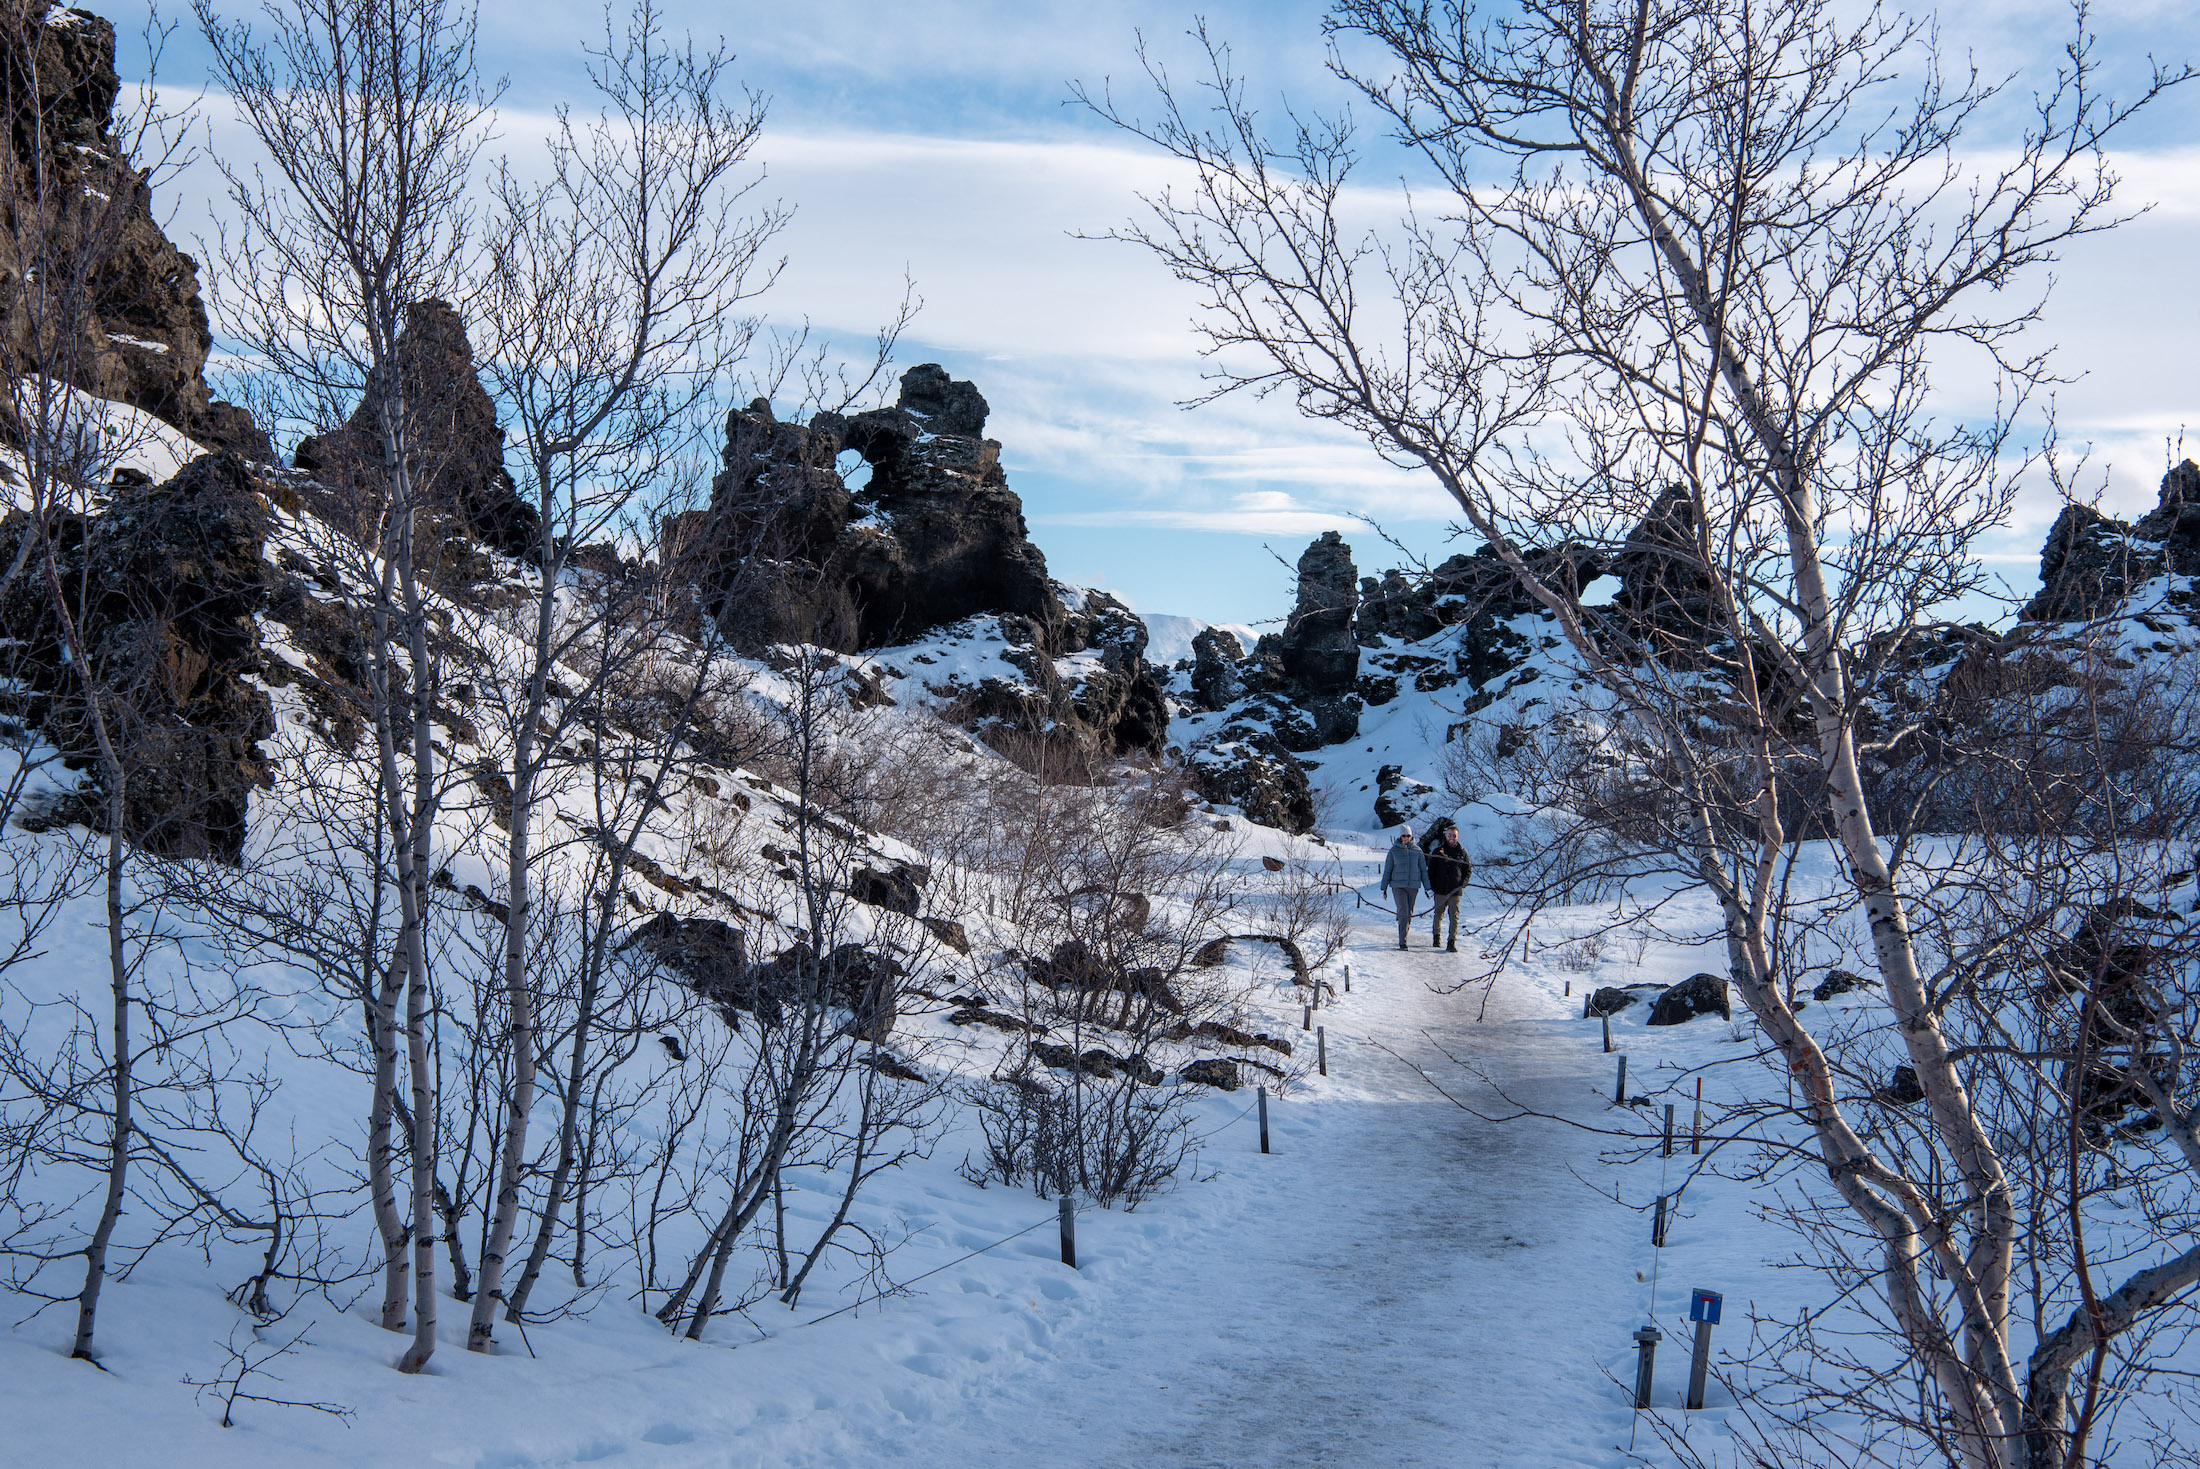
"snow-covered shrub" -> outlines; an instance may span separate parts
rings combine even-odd
[[[1017,887],[1009,894],[1025,950],[1002,954],[992,987],[1011,996],[1023,1039],[991,1079],[970,1089],[987,1145],[966,1164],[966,1176],[1134,1205],[1170,1183],[1191,1154],[1186,1102],[1165,1081],[1182,1043],[1232,1019],[1243,990],[1234,970],[1201,962],[1203,948],[1226,933],[1237,902],[1233,844],[1207,824],[1186,821],[1181,794],[1164,781],[1128,786],[1047,785],[1025,777],[996,785],[996,841]]]

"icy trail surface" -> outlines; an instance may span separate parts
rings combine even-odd
[[[1535,987],[1500,980],[1481,1019],[1480,986],[1450,996],[1435,990],[1473,972],[1471,956],[1429,952],[1425,930],[1400,954],[1390,922],[1365,922],[1354,933],[1353,993],[1317,1017],[1329,1030],[1331,1076],[1298,1100],[1271,1103],[1272,1156],[1260,1156],[1251,1115],[1211,1139],[1206,1165],[1219,1175],[1151,1209],[1184,1218],[1131,1262],[1108,1243],[1148,1213],[1086,1224],[1083,1265],[1111,1286],[1108,1300],[1057,1337],[1054,1355],[976,1390],[945,1435],[914,1434],[877,1451],[912,1463],[1065,1463],[1114,1466],[1416,1465],[1606,1463],[1625,1420],[1599,1364],[1619,1365],[1623,1315],[1634,1305],[1637,1215],[1596,1196],[1570,1166],[1585,1152],[1577,1133],[1548,1121],[1486,1122],[1440,1098],[1407,1059],[1489,1112],[1495,1099],[1436,1048],[1472,1062],[1527,1108],[1570,1116],[1600,1111],[1608,1058]]]

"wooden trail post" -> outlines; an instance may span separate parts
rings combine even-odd
[[[1258,1088],[1258,1107],[1260,1150],[1264,1155],[1270,1153],[1270,1143],[1266,1089],[1263,1085]]]
[[[1351,968],[1349,964],[1344,967],[1344,993],[1351,993]]]
[[[1066,1192],[1060,1196],[1058,1208],[1060,1236],[1060,1251],[1062,1263],[1073,1269],[1077,1268],[1074,1200],[1072,1195]]]
[[[1703,1125],[1702,1090],[1702,1079],[1698,1077],[1695,1084],[1695,1098],[1694,1121],[1691,1139],[1691,1154],[1696,1155],[1700,1153]]]
[[[1312,1005],[1304,1005],[1302,1009],[1302,1031],[1312,1029],[1311,1017]]]
[[[1626,1099],[1625,1095],[1627,1068],[1627,1056],[1622,1052],[1617,1059],[1617,1078],[1615,1086],[1614,1105],[1625,1105]]]
[[[1656,1201],[1653,1228],[1653,1248],[1663,1248],[1666,1240],[1668,1213],[1668,1196],[1661,1194]]]
[[[1322,1076],[1327,1077],[1326,1042],[1326,1027],[1317,1027],[1317,1046],[1319,1071]]]
[[[1603,1051],[1608,1054],[1612,1052],[1613,1048],[1611,1036],[1610,1016],[1607,1012],[1602,1018],[1603,1042]]]
[[[1564,993],[1566,997],[1570,997],[1571,989],[1570,980],[1565,982],[1565,989]]]
[[[1662,1339],[1662,1333],[1652,1326],[1646,1325],[1633,1334],[1638,1347],[1638,1367],[1635,1398],[1635,1406],[1638,1410],[1650,1408],[1654,1374],[1654,1357],[1656,1344]]]
[[[1667,1103],[1664,1108],[1664,1119],[1662,1149],[1661,1156],[1665,1158],[1671,1158],[1674,1152],[1675,1104]]]
[[[1685,1407],[1691,1410],[1701,1409],[1704,1405],[1712,1328],[1719,1322],[1723,1300],[1721,1293],[1699,1288],[1692,1292],[1690,1318],[1695,1325],[1691,1372]]]

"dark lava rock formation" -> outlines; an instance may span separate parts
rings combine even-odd
[[[1233,634],[1207,628],[1194,639],[1192,698],[1204,709],[1228,712],[1229,718],[1186,754],[1195,786],[1207,800],[1239,806],[1250,819],[1296,832],[1310,831],[1316,813],[1305,768],[1295,756],[1356,737],[1363,703],[1359,690],[1361,649],[1354,630],[1361,599],[1351,548],[1336,531],[1317,536],[1298,560],[1295,604],[1283,632],[1262,636],[1248,655]]]
[[[541,529],[537,509],[519,496],[503,461],[504,435],[492,400],[480,383],[463,321],[448,303],[430,299],[410,306],[395,348],[395,367],[410,419],[409,432],[417,448],[412,472],[421,482],[431,530],[454,532],[466,541],[517,559],[537,556]],[[343,428],[298,443],[295,464],[317,480],[316,510],[337,524],[364,531],[387,502],[377,421],[389,390],[385,383],[371,382]],[[464,580],[477,580],[487,569],[468,560],[465,543],[445,537],[442,569]]]
[[[1286,683],[1292,691],[1309,699],[1350,695],[1358,673],[1359,648],[1352,632],[1358,603],[1358,581],[1350,546],[1334,530],[1322,533],[1301,556],[1297,568],[1297,591],[1293,613],[1276,646]]]
[[[1629,631],[1661,652],[1679,647],[1698,647],[1716,636],[1711,579],[1704,568],[1696,537],[1694,503],[1685,487],[1676,485],[1662,492],[1611,562],[1610,570],[1622,583],[1612,605],[1626,622]]]
[[[1220,711],[1244,694],[1243,680],[1236,666],[1245,659],[1245,649],[1236,634],[1210,626],[1195,634],[1192,642],[1193,660],[1191,683],[1194,698],[1203,709]]]
[[[1208,801],[1238,806],[1250,820],[1298,834],[1312,830],[1317,813],[1305,767],[1287,751],[1269,741],[1250,736],[1243,740],[1225,738],[1201,742],[1187,755],[1187,765],[1196,788]]]
[[[121,753],[127,797],[126,833],[141,847],[161,854],[237,861],[244,847],[248,793],[268,780],[258,743],[275,728],[266,694],[243,680],[261,665],[255,615],[265,607],[276,576],[262,556],[271,515],[244,460],[225,452],[194,459],[166,484],[125,488],[97,515],[64,518],[54,529],[63,594],[101,691],[107,724]],[[65,635],[42,577],[17,576],[0,596],[0,625],[14,641],[12,672],[31,692],[17,710],[27,724],[38,725],[71,765],[87,769],[86,789],[61,819],[103,823],[105,778],[82,684],[63,658]],[[18,511],[0,522],[0,557],[12,562],[30,525]]]
[[[999,462],[1000,443],[982,437],[989,406],[975,387],[925,363],[904,373],[896,405],[851,415],[819,413],[806,426],[781,422],[761,399],[728,416],[726,449],[709,510],[670,525],[667,550],[696,557],[716,591],[716,614],[730,639],[753,652],[784,642],[810,642],[848,653],[893,646],[944,625],[995,617],[1016,675],[934,690],[955,700],[962,723],[1013,751],[1070,746],[1101,757],[1160,752],[1169,716],[1162,683],[1145,662],[1146,628],[1121,602],[1099,591],[1069,595],[1052,582]],[[853,488],[851,454],[869,470]]]
[[[28,59],[12,45],[0,67],[0,100],[11,125],[9,208],[0,229],[19,241],[32,222],[18,216],[39,200],[62,216],[47,237],[73,239],[99,258],[74,263],[87,281],[88,299],[65,310],[76,340],[53,341],[54,306],[41,326],[33,297],[9,268],[0,268],[0,338],[10,372],[53,371],[91,394],[144,410],[204,445],[271,462],[273,450],[244,409],[212,399],[202,373],[212,342],[194,260],[168,240],[153,214],[148,179],[119,158],[111,129],[120,80],[115,69],[115,32],[111,22],[85,11],[46,7],[35,1],[12,7],[8,25],[23,25],[35,51]]]
[[[714,483],[706,534],[723,567],[759,555],[777,565],[778,575],[727,600],[718,613],[737,643],[810,642],[848,652],[901,643],[931,628],[983,613],[1016,615],[1056,628],[1066,615],[999,462],[1000,444],[982,436],[988,406],[971,383],[954,381],[935,363],[905,372],[897,405],[852,415],[818,413],[807,427],[779,422],[762,399],[728,416],[724,469]],[[852,490],[836,465],[847,452],[860,457],[870,477]]]
[[[2200,575],[2200,466],[2188,459],[2171,469],[2163,478],[2157,507],[2134,526],[2108,517],[2088,505],[2068,504],[2052,525],[2041,555],[2041,589],[2019,613],[2026,622],[2078,621],[2102,614],[2142,584],[2167,573],[2185,576]]]

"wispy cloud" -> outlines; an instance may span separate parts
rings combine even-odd
[[[1043,526],[1114,528],[1133,526],[1257,535],[1314,536],[1328,530],[1352,531],[1368,529],[1363,522],[1351,517],[1298,505],[1285,492],[1259,491],[1234,496],[1229,503],[1204,509],[1119,509],[1103,511],[1036,514],[1029,518],[1035,524]]]

